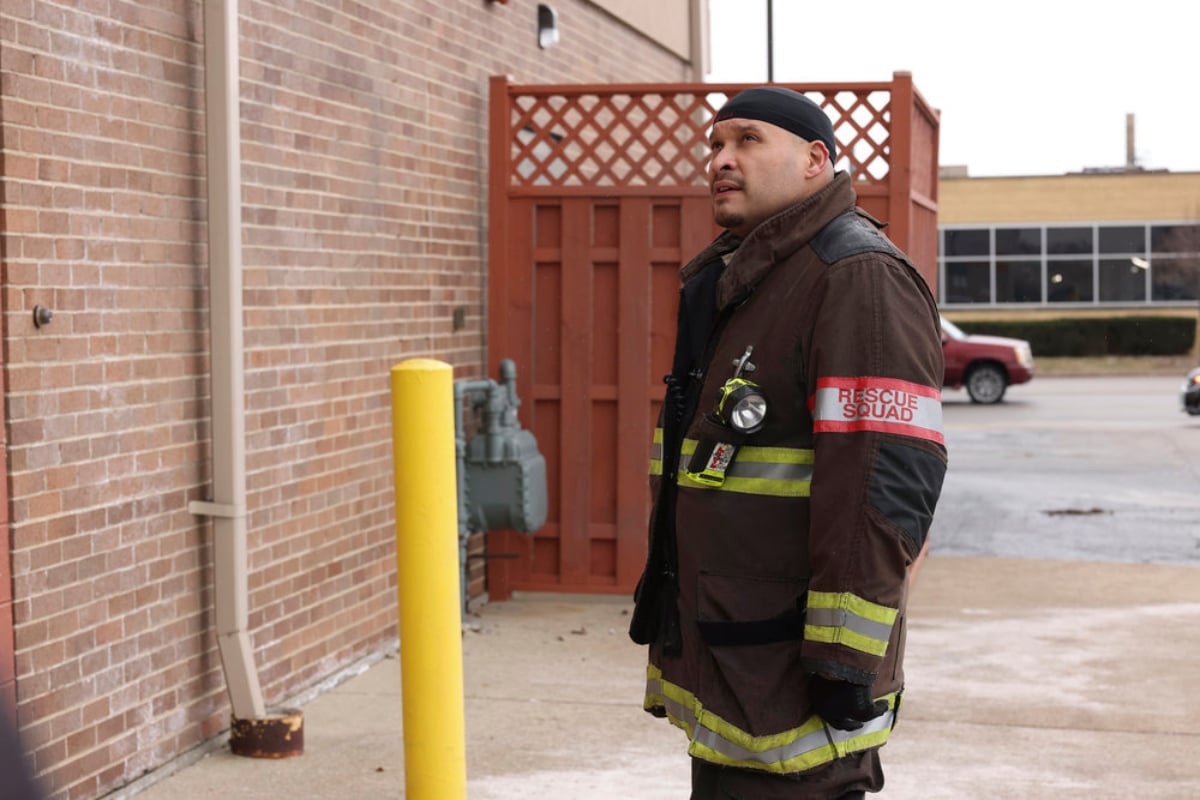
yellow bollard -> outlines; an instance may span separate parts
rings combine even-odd
[[[411,359],[391,368],[400,640],[406,792],[407,800],[466,800],[466,779],[457,502],[455,436],[452,368],[446,363],[429,359]]]

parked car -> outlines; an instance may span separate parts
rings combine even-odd
[[[1182,409],[1192,416],[1200,415],[1200,367],[1196,367],[1188,373],[1181,391]]]
[[[941,334],[945,366],[944,385],[955,389],[965,386],[971,400],[976,403],[991,404],[1001,402],[1009,385],[1025,383],[1032,379],[1034,372],[1034,361],[1029,341],[1014,338],[967,334],[946,319],[941,318]]]

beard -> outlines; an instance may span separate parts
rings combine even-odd
[[[733,229],[740,228],[745,222],[745,215],[725,209],[715,208],[713,214],[714,220],[718,226],[727,229]]]

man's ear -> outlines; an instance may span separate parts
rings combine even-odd
[[[805,174],[809,178],[815,177],[823,172],[830,163],[831,159],[827,145],[822,140],[815,140],[808,143],[808,161]]]

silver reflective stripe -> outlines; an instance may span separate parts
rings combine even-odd
[[[670,717],[686,725],[689,731],[696,727],[697,723],[696,717],[690,708],[662,694],[660,684],[657,691],[651,692],[658,698],[662,700],[662,704]]]
[[[887,624],[872,621],[852,613],[845,609],[814,608],[809,607],[806,612],[806,625],[813,625],[848,629],[871,639],[886,642],[890,639],[892,626]]]
[[[735,459],[725,473],[725,477],[750,477],[754,479],[770,481],[812,481],[812,464],[751,464]],[[689,471],[680,466],[679,475],[681,480]]]
[[[804,465],[772,465],[762,465],[771,473],[771,477],[758,477],[745,471],[731,469],[726,473],[722,482],[718,485],[703,482],[690,475],[682,467],[677,474],[677,483],[681,489],[696,489],[781,497],[807,497],[810,491],[811,479],[811,469]]]
[[[813,469],[811,464],[798,464],[755,462],[743,460],[740,453],[726,472],[729,477],[740,477],[776,480],[796,480],[811,481]]]
[[[783,763],[831,746],[835,743],[842,744],[863,736],[888,730],[892,727],[895,715],[892,709],[886,713],[864,724],[862,728],[851,731],[844,731],[826,725],[821,729],[805,735],[787,744],[761,751],[749,750],[722,737],[714,731],[701,727],[696,728],[693,740],[708,748],[738,761],[768,764]],[[836,752],[829,760],[838,757]]]

